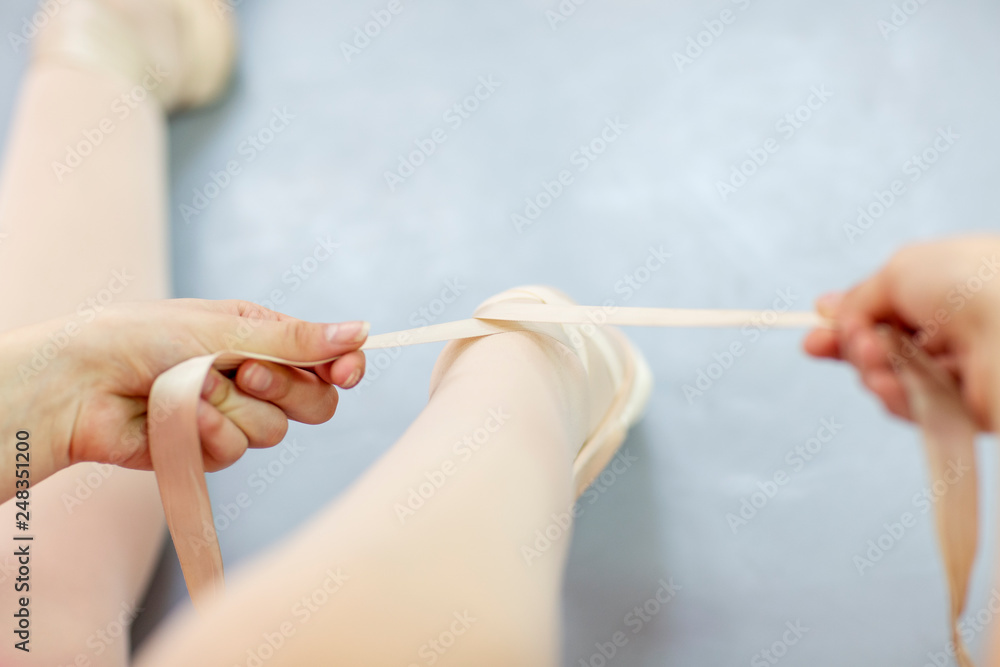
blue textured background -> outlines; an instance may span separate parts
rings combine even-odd
[[[518,0],[502,3],[403,0],[401,13],[348,62],[341,48],[386,2],[246,1],[238,7],[244,47],[232,95],[212,109],[177,117],[171,126],[171,205],[176,295],[261,300],[280,290],[285,312],[315,320],[370,319],[375,333],[409,327],[452,280],[461,293],[437,320],[465,318],[480,300],[509,286],[539,282],[560,286],[581,302],[657,306],[768,308],[783,290],[804,310],[818,293],[859,280],[906,242],[971,229],[998,229],[999,5],[988,0],[929,1],[899,29],[884,37],[878,25],[894,13],[888,0],[658,2],[590,0],[553,28],[547,16],[558,0]],[[809,630],[781,661],[788,666],[922,665],[946,643],[945,589],[930,518],[913,499],[928,483],[916,433],[886,416],[847,369],[809,360],[799,351],[800,333],[770,331],[756,340],[739,331],[634,331],[658,378],[647,415],[625,446],[639,461],[587,504],[575,534],[565,588],[565,665],[580,665],[620,629],[631,637],[612,664],[627,666],[767,664],[753,659],[796,621]],[[289,435],[306,451],[263,489],[251,476],[278,453],[258,450],[210,481],[217,506],[247,491],[254,503],[220,533],[226,562],[234,565],[276,542],[339,493],[390,445],[422,407],[437,346],[406,349],[382,370],[363,390],[345,393],[338,418],[320,427],[293,426]],[[860,575],[852,559],[907,510],[919,519],[877,564]],[[529,228],[518,234],[510,218],[564,168],[575,179]],[[141,622],[144,628],[184,596],[179,572],[168,554]],[[866,233],[851,240],[843,227],[897,178],[907,190]],[[790,475],[775,497],[734,534],[725,517],[779,470]],[[448,139],[393,192],[383,175],[438,127]],[[781,148],[725,202],[716,184],[771,137]],[[682,390],[736,340],[747,350],[706,392],[689,401]],[[961,138],[914,183],[903,164],[949,126]],[[635,635],[626,615],[672,577],[682,590]],[[680,69],[673,56],[725,9],[733,20],[697,59]],[[582,173],[573,154],[616,117],[629,127]],[[181,212],[231,159],[242,172],[189,222]],[[7,121],[25,56],[10,49],[0,60],[1,120]],[[844,426],[800,471],[785,454],[815,435],[825,417]],[[295,117],[252,162],[240,144],[266,126],[275,107]],[[481,76],[501,84],[458,128],[444,116],[452,105],[473,93]],[[327,237],[341,247],[300,285],[282,277]],[[619,282],[642,266],[651,245],[672,255],[627,301]],[[814,85],[833,93],[791,136],[777,122],[806,102]],[[30,0],[9,0],[0,7],[0,34],[16,31],[34,9]],[[973,614],[984,608],[993,583],[981,561],[969,606]],[[987,455],[984,523],[992,522],[994,456]],[[983,537],[991,560],[994,532]]]

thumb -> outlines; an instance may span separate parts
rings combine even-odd
[[[217,349],[256,353],[296,361],[306,362],[341,356],[358,349],[366,339],[370,326],[368,322],[358,321],[331,324],[315,323],[289,318],[274,319],[239,316],[229,316],[220,321],[216,332],[220,344]]]

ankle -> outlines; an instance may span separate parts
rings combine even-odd
[[[447,345],[438,359],[432,374],[430,391],[431,395],[465,379],[487,377],[496,390],[514,396],[537,396],[539,400],[533,401],[534,407],[548,411],[549,418],[554,414],[563,426],[568,441],[578,447],[587,436],[591,410],[591,401],[586,372],[578,356],[564,345],[545,335],[526,331],[512,331],[473,339],[453,341]]]

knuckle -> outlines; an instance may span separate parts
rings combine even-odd
[[[271,319],[267,316],[272,312],[257,303],[245,300],[233,300],[233,307],[240,316],[252,319]]]
[[[289,342],[296,350],[306,350],[311,348],[315,339],[314,333],[314,328],[310,323],[304,322],[293,322],[288,324],[288,330]]]

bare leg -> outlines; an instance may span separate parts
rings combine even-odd
[[[37,62],[29,67],[22,85],[0,185],[0,285],[4,285],[0,331],[75,312],[80,327],[88,326],[91,311],[111,301],[156,299],[168,297],[165,186],[165,113],[160,101],[121,73],[94,67],[78,68]],[[153,474],[86,464],[66,469],[32,490],[31,507],[31,624],[30,654],[13,649],[11,640],[0,644],[0,664],[76,665],[108,666],[128,664],[128,631],[162,543],[163,519]],[[47,356],[73,341],[66,333],[53,337],[54,347],[40,350],[37,360],[25,359],[26,382],[43,383]],[[0,558],[0,581],[6,591],[14,584],[12,548]],[[0,525],[14,526],[13,503],[0,507]],[[87,3],[77,0],[59,11],[69,14]],[[4,594],[3,613],[10,619],[10,595]]]
[[[568,522],[573,496],[570,464],[586,433],[590,398],[582,365],[554,341],[531,333],[509,333],[450,346],[443,357],[455,360],[444,372],[425,410],[399,441],[344,497],[321,513],[296,536],[231,578],[227,594],[205,618],[184,617],[159,634],[138,663],[144,667],[247,664],[251,652],[270,667],[319,664],[424,665],[435,655],[437,665],[519,666],[554,665],[558,660],[561,584],[569,534],[539,554],[525,555],[536,541],[536,531],[555,521]],[[424,494],[423,505],[407,503],[411,490]]]

